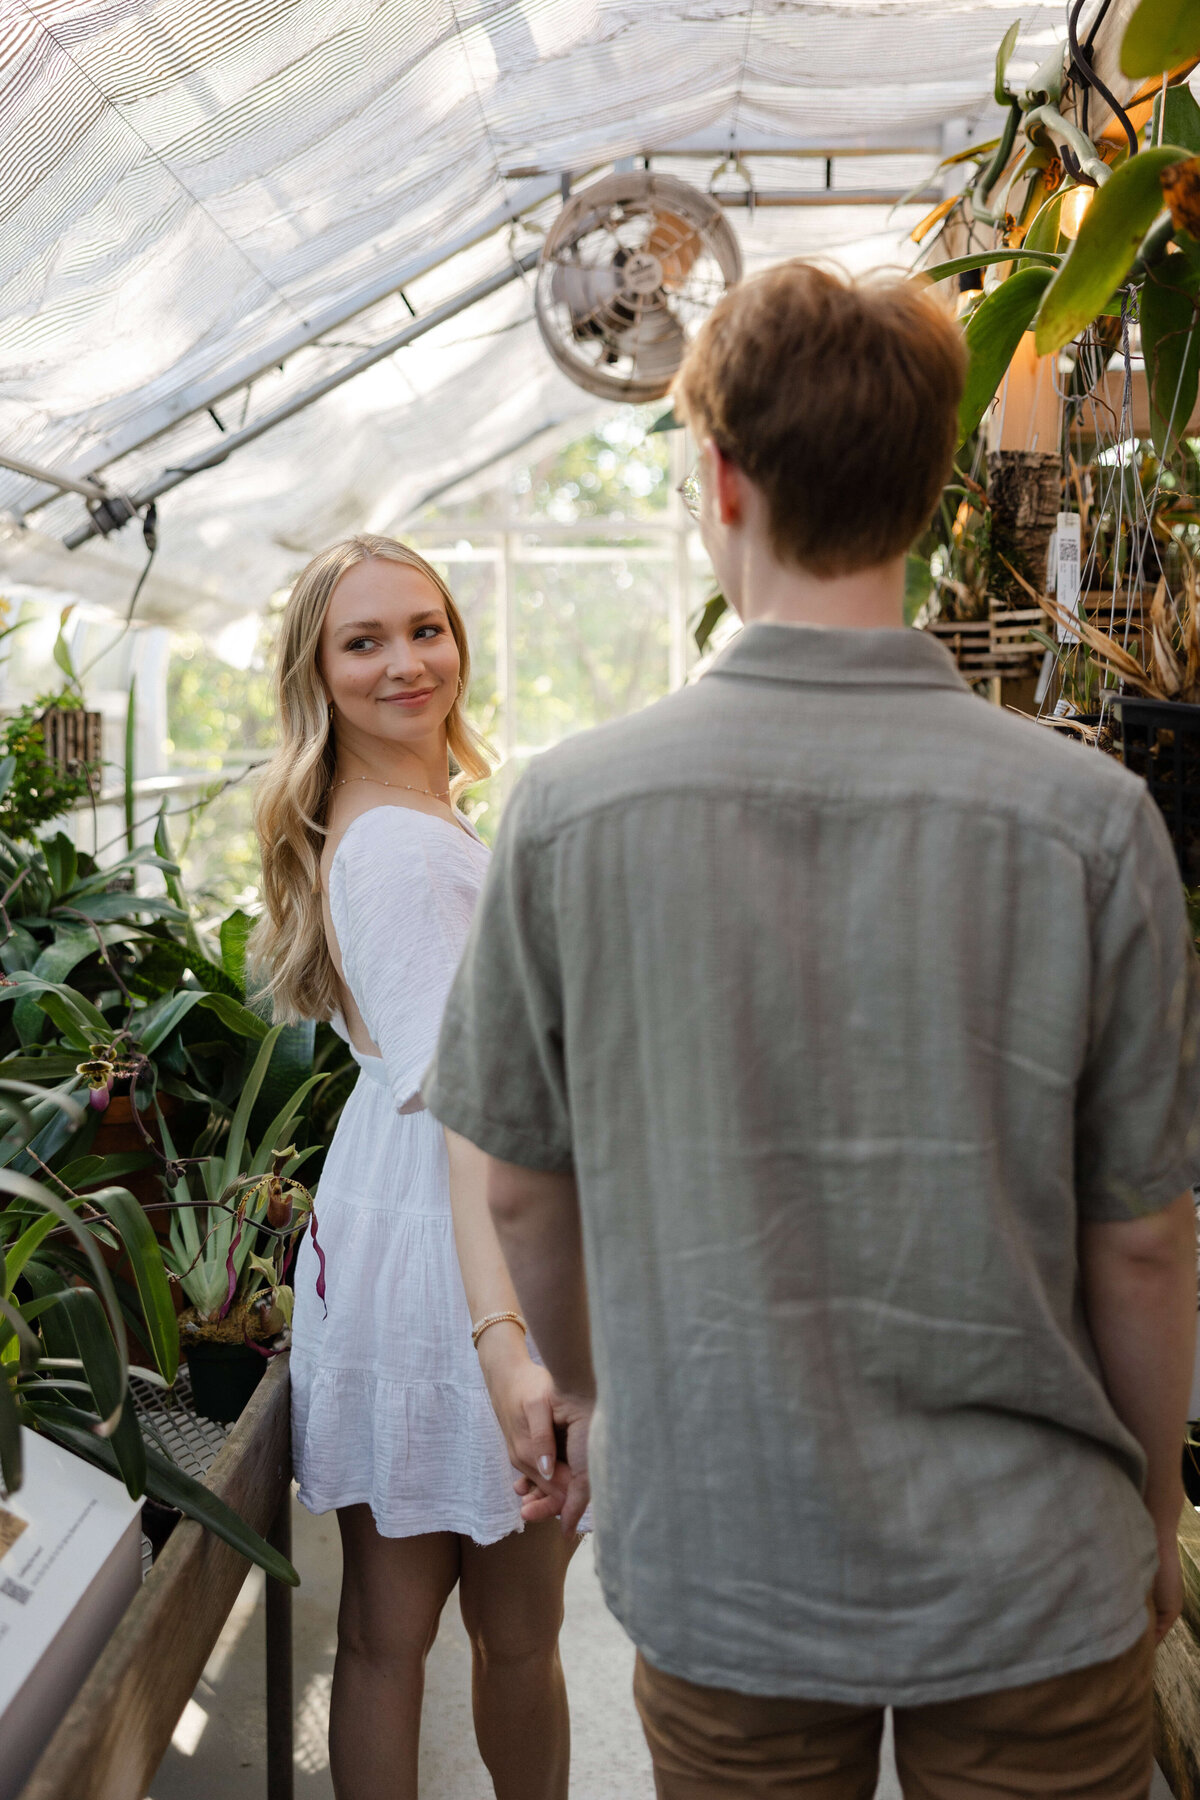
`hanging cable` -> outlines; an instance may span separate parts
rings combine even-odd
[[[1068,12],[1068,36],[1072,66],[1085,85],[1084,105],[1086,105],[1086,88],[1093,88],[1110,107],[1123,128],[1128,141],[1131,156],[1139,152],[1138,136],[1129,117],[1117,99],[1096,74],[1090,62],[1087,51],[1080,45],[1077,34],[1078,18],[1085,0],[1075,0]]]
[[[138,578],[131,597],[125,623],[126,629],[132,624],[137,603],[155,557],[158,546],[157,521],[157,504],[152,501],[147,508],[142,520],[142,536],[148,552],[146,561]]]

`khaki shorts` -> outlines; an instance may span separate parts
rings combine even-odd
[[[1147,1800],[1152,1774],[1154,1636],[1151,1627],[1143,1638],[1116,1659],[1033,1684],[934,1705],[894,1709],[896,1763],[905,1800],[1007,1800],[1027,1796],[1052,1796],[1062,1800]],[[804,1795],[805,1800],[874,1800],[884,1717],[882,1708],[747,1695],[695,1685],[653,1668],[639,1653],[633,1689],[652,1756],[658,1800],[737,1800],[741,1797]]]

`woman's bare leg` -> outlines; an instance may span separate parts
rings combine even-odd
[[[403,1538],[383,1538],[376,1530],[369,1507],[357,1504],[337,1511],[343,1550],[343,1573],[329,1730],[331,1773],[336,1800],[417,1800],[419,1733],[426,1657],[435,1639],[441,1612],[460,1572],[460,1541],[454,1534],[440,1533]]]
[[[474,1719],[479,1750],[492,1778],[497,1800],[568,1800],[569,1724],[566,1690],[557,1647],[563,1614],[563,1584],[578,1538],[564,1538],[557,1521],[549,1519],[484,1548],[461,1539],[460,1607],[472,1646]]]

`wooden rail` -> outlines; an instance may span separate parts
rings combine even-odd
[[[1181,1520],[1179,1540],[1184,1586],[1184,1614],[1158,1648],[1155,1672],[1155,1755],[1177,1800],[1200,1800],[1200,1519],[1191,1504],[1185,1505]]]
[[[175,1530],[36,1766],[20,1800],[142,1800],[248,1572],[248,1561],[192,1520],[183,1519]],[[290,1500],[289,1358],[276,1358],[213,1463],[205,1483],[254,1527],[284,1548]],[[271,1800],[288,1800],[291,1792],[290,1694],[272,1693],[271,1664],[290,1670],[290,1589],[281,1588],[268,1610],[268,1739],[287,1760],[275,1758],[267,1780]]]

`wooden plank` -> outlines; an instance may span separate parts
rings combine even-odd
[[[249,1569],[249,1562],[196,1523],[186,1519],[179,1524],[33,1772],[20,1800],[142,1800]],[[277,1357],[212,1465],[206,1484],[263,1535],[268,1531],[290,1483],[289,1393],[288,1357]]]
[[[1184,1617],[1196,1637],[1200,1640],[1200,1518],[1192,1505],[1185,1505],[1181,1517],[1178,1539],[1184,1588]]]
[[[1190,1626],[1181,1619],[1157,1648],[1155,1667],[1155,1755],[1176,1800],[1200,1800],[1200,1644]]]

